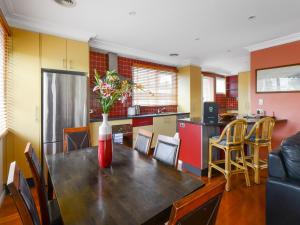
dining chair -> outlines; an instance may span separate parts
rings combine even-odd
[[[208,178],[211,178],[212,173],[212,169],[215,169],[224,174],[227,181],[226,184],[226,191],[230,191],[231,187],[231,177],[233,174],[242,173],[245,175],[246,185],[250,186],[249,176],[245,159],[244,146],[244,142],[247,125],[246,121],[242,119],[238,119],[231,122],[225,127],[220,136],[215,136],[209,139],[209,149]],[[213,157],[213,152],[214,148],[223,150],[225,154],[225,160],[213,160],[212,155]],[[240,165],[238,160],[234,161],[231,156],[232,152],[236,152],[241,156],[240,158],[242,163]],[[221,165],[225,165],[225,168],[222,168]],[[231,167],[234,166],[234,169]]]
[[[63,131],[63,141],[64,139],[63,146],[63,151],[66,153],[70,151],[90,147],[90,137],[89,128],[87,127],[77,127],[75,128],[65,128]]]
[[[45,225],[62,224],[62,219],[61,219],[59,207],[57,202],[56,199],[55,199],[48,201],[47,197],[46,196],[46,189],[41,167],[39,160],[33,148],[32,147],[31,143],[27,143],[25,151],[25,156],[29,164],[33,177],[35,185],[37,190],[40,208],[42,221],[42,224]]]
[[[263,147],[267,147],[270,153],[272,149],[271,145],[273,129],[275,124],[275,120],[271,117],[266,117],[259,120],[254,124],[252,128],[246,136],[245,138],[245,142],[249,147],[249,152],[247,156],[245,157],[247,166],[248,166],[253,169],[255,174],[254,177],[254,181],[256,184],[260,184],[260,170],[268,168],[268,162],[265,160],[260,159],[260,149]]]
[[[149,155],[150,154],[151,144],[153,136],[153,132],[147,130],[141,129],[139,129],[138,132],[134,146],[134,149],[138,151],[147,155]]]
[[[180,144],[180,139],[172,137],[162,135],[158,135],[156,146],[154,151],[153,158],[154,158],[168,165],[175,167],[177,167],[178,155]]]
[[[224,190],[225,184],[224,178],[205,184],[205,186],[185,197],[175,202],[173,205],[169,220],[168,225],[214,225],[216,220],[217,214]]]
[[[20,216],[23,224],[26,225],[41,225],[37,209],[28,185],[23,175],[19,169],[16,163],[17,162],[12,162],[10,165],[9,173],[7,182],[7,186],[16,206]]]

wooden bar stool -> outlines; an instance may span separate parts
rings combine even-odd
[[[260,159],[259,152],[261,147],[267,147],[270,153],[271,149],[272,151],[271,142],[273,129],[275,124],[275,120],[273,118],[269,117],[265,117],[256,122],[245,138],[245,144],[247,144],[248,145],[250,150],[250,154],[246,156],[246,160],[247,166],[251,167],[254,171],[255,173],[254,180],[256,184],[260,184],[260,171],[261,169],[265,169],[269,166],[268,165],[267,161],[265,160]]]
[[[212,168],[213,168],[224,174],[227,181],[226,184],[226,191],[230,191],[231,185],[230,179],[233,174],[244,173],[247,186],[250,186],[250,182],[246,163],[245,159],[244,148],[244,141],[246,130],[247,124],[246,120],[241,119],[235,120],[229,123],[224,129],[220,136],[216,136],[209,139],[209,155],[208,174],[208,178],[211,178]],[[215,160],[213,161],[212,157],[213,151],[213,147],[221,149],[225,152],[225,160]],[[242,165],[239,164],[231,159],[231,153],[235,151],[242,156],[240,159],[242,161]],[[221,168],[219,164],[225,164],[225,169]],[[236,168],[232,170],[232,164]]]

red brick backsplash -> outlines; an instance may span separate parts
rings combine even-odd
[[[104,75],[108,68],[108,58],[107,54],[96,52],[90,51],[90,79],[89,83],[90,87],[90,108],[93,112],[89,115],[91,119],[100,118],[102,112],[98,102],[97,101],[97,97],[92,91],[95,83],[94,76],[95,68],[100,75]],[[176,67],[167,66],[139,60],[122,57],[118,57],[118,72],[123,76],[130,79],[132,78],[132,66],[135,64],[141,64],[147,66],[153,66],[158,67],[162,69],[170,69],[176,71]],[[110,117],[115,117],[126,116],[128,107],[132,105],[132,99],[131,97],[124,103],[118,102],[114,105],[109,114]],[[152,107],[144,106],[141,107],[141,113],[144,114],[157,113],[158,109],[162,109],[164,107],[163,111],[168,112],[177,112],[177,108],[176,104],[171,106],[150,106]]]

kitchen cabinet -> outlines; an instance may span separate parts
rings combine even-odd
[[[67,70],[74,71],[79,71],[88,73],[89,71],[89,47],[87,43],[71,40],[67,40]]]
[[[157,138],[159,134],[169,136],[174,136],[176,132],[176,125],[177,119],[176,115],[172,115],[174,116],[162,116],[154,117],[153,120],[153,130],[154,134],[152,143],[151,147],[155,147],[157,140]]]
[[[42,34],[40,35],[41,47],[41,62],[42,68],[64,70],[85,72],[88,73],[89,69],[89,50],[88,43],[81,42],[62,38],[49,35]]]
[[[235,76],[230,76],[226,78],[226,93],[227,97],[232,97],[237,98],[238,96],[238,77],[237,75]]]
[[[96,146],[98,145],[99,127],[100,126],[102,122],[93,122],[89,124],[90,133],[91,143],[92,146]],[[117,125],[132,124],[132,120],[130,119],[126,119],[124,120],[117,120],[109,121],[109,124],[112,126]]]
[[[40,41],[41,39],[41,62],[42,68],[51,69],[66,70],[67,68],[66,47],[66,39],[49,35],[41,34]]]

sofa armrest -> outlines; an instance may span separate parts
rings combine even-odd
[[[266,186],[266,219],[267,225],[286,225],[299,224],[300,218],[299,210],[300,206],[300,181],[294,180],[288,178],[284,180],[276,178],[270,178],[269,176]]]
[[[272,177],[283,179],[285,179],[287,176],[283,162],[280,150],[276,150],[278,151],[274,151],[270,153],[269,154],[269,164],[268,168],[269,172],[269,176]]]

